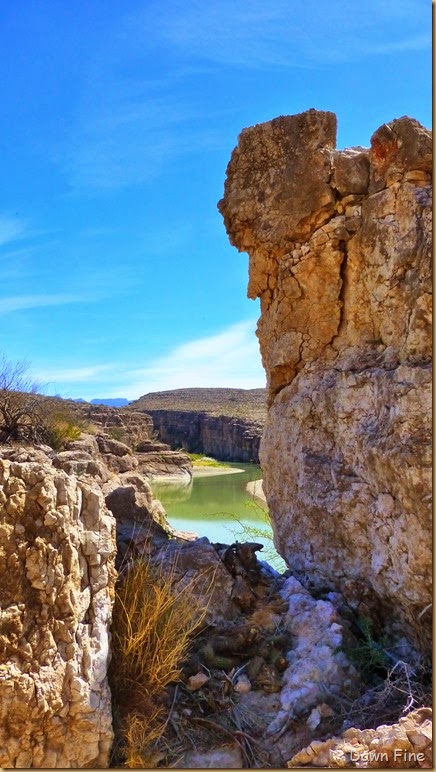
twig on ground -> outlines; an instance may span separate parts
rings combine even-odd
[[[167,726],[171,719],[178,693],[179,688],[177,684],[176,685],[174,690],[174,694],[173,698],[168,715],[165,722],[164,722],[162,730],[162,735],[165,730]]]

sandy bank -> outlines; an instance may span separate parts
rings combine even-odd
[[[194,477],[212,476],[237,473],[241,473],[245,470],[241,469],[236,469],[232,467],[198,467],[194,466],[192,470],[193,476]]]
[[[266,498],[263,490],[262,483],[262,478],[254,481],[247,483],[246,488],[247,492],[251,495],[257,500],[266,505]]]

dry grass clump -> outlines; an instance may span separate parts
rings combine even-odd
[[[113,764],[129,768],[154,767],[156,759],[156,743],[165,728],[165,718],[161,700],[165,687],[180,677],[180,663],[186,656],[191,637],[202,623],[206,610],[201,608],[195,596],[192,582],[180,590],[174,588],[174,568],[166,575],[155,568],[144,558],[131,563],[120,577],[116,591],[111,632],[112,636],[112,659],[109,671],[109,679],[112,693],[115,734],[116,738],[112,760]]]

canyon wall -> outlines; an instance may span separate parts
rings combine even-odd
[[[389,628],[398,637],[406,633],[419,647],[428,648],[431,636],[431,426],[431,132],[411,118],[403,117],[380,127],[371,138],[371,147],[336,150],[336,118],[333,113],[310,110],[299,115],[278,118],[242,131],[228,166],[224,197],[219,205],[231,243],[249,254],[249,298],[260,297],[261,313],[257,332],[267,377],[269,410],[260,450],[264,487],[273,523],[276,546],[296,575],[313,587],[340,589],[353,607]]]
[[[262,425],[251,423],[242,419],[237,419],[226,416],[211,416],[203,412],[158,410],[147,410],[150,416],[161,440],[169,444],[174,448],[183,448],[189,452],[206,454],[223,461],[234,461],[259,463],[259,447],[262,429]]]
[[[89,477],[84,481],[53,467],[44,451],[14,448],[2,450],[0,462],[0,574],[2,578],[0,593],[0,767],[62,768],[107,767],[113,734],[110,694],[106,675],[109,656],[109,634],[115,579],[115,520],[106,507],[100,486]]]
[[[151,416],[156,431],[162,441],[170,444],[172,448],[183,448],[192,453],[202,453],[224,461],[259,462],[259,444],[266,416],[265,389],[239,389],[238,388],[190,388],[146,394],[131,404],[131,408],[140,411],[144,411]]]

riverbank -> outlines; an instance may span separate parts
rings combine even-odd
[[[199,466],[194,465],[192,469],[193,477],[204,477],[211,476],[224,475],[238,473],[243,473],[245,469],[242,469],[224,466],[217,467]]]
[[[264,493],[262,484],[264,480],[259,479],[247,483],[246,488],[247,492],[255,499],[263,504],[267,504],[266,497]]]

